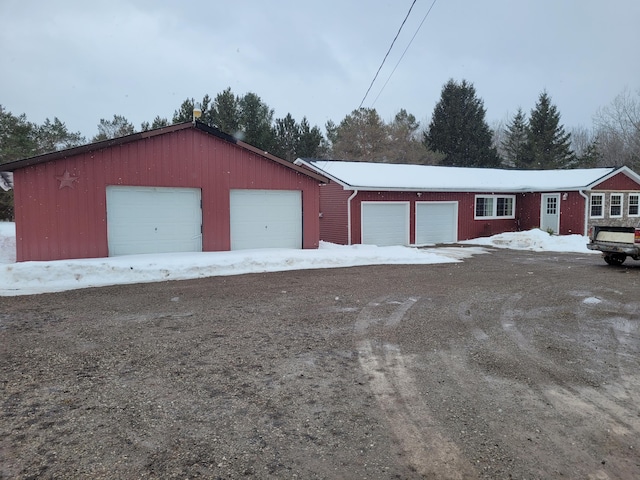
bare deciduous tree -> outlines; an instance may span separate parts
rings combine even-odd
[[[601,108],[594,117],[594,123],[596,130],[596,138],[603,156],[603,161],[608,165],[626,165],[632,167],[640,167],[640,89],[634,95],[626,88],[606,107]]]
[[[584,155],[595,140],[595,137],[592,131],[585,127],[581,126],[577,127],[573,127],[571,130],[571,149],[575,152],[576,156],[580,157]]]
[[[495,120],[491,122],[490,127],[492,131],[492,145],[497,151],[501,158],[505,159],[505,151],[503,145],[506,139],[506,122],[504,118],[500,120]]]

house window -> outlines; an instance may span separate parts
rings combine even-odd
[[[546,214],[549,215],[556,215],[557,213],[557,201],[558,201],[557,197],[547,197],[546,208]]]
[[[488,217],[492,216],[493,208],[493,203],[494,199],[490,197],[476,197],[476,202],[475,217]]]
[[[510,218],[515,218],[514,210],[515,202],[515,196],[482,195],[484,196],[475,196],[475,219]]]
[[[622,217],[622,210],[623,194],[610,194],[610,218],[617,218]]]
[[[628,215],[631,216],[639,216],[640,214],[639,208],[640,202],[640,195],[636,194],[631,194],[629,195],[628,204]]]
[[[513,217],[513,197],[498,197],[496,200],[496,215],[500,217]]]
[[[604,218],[603,207],[604,194],[591,194],[590,217],[593,218]]]

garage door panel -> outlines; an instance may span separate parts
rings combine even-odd
[[[186,252],[197,252],[202,250],[202,228],[201,193],[200,189],[156,187],[108,186],[107,191],[107,223],[109,256],[132,254]]]
[[[230,220],[231,250],[265,248],[302,248],[302,192],[297,190],[239,190],[230,191]]]
[[[409,204],[406,202],[362,202],[361,207],[362,219],[361,223],[362,227],[362,243],[366,244],[382,246],[399,245],[407,245],[409,242]]]
[[[457,236],[458,206],[457,202],[416,202],[416,245],[457,242]]]

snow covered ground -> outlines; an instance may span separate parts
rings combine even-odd
[[[593,253],[586,248],[587,238],[579,235],[553,236],[539,230],[503,234],[462,242],[463,246],[433,248],[383,247],[363,245],[343,246],[322,242],[318,250],[267,249],[221,252],[133,255],[106,258],[41,262],[16,262],[15,239],[15,224],[7,222],[0,222],[0,296],[27,295],[109,285],[151,282],[291,270],[329,268],[386,264],[428,264],[458,262],[477,254],[490,253],[486,247],[508,248],[521,250]]]

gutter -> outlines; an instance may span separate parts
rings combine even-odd
[[[347,219],[348,223],[347,227],[348,231],[348,241],[347,245],[352,245],[352,236],[351,231],[352,233],[351,220],[351,202],[354,197],[358,194],[358,190],[356,188],[348,198],[347,201]]]
[[[585,200],[584,218],[583,233],[584,236],[588,235],[588,218],[590,202],[589,203],[589,198],[585,193],[583,189],[579,189],[578,192]]]

